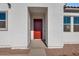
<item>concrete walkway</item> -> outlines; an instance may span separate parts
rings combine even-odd
[[[45,47],[44,43],[40,40],[32,40],[31,43],[31,50],[30,55],[33,56],[46,56]]]

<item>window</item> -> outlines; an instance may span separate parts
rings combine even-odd
[[[64,32],[79,32],[79,16],[64,16]]]
[[[71,20],[70,16],[64,16],[64,32],[70,32],[71,28]]]
[[[7,12],[3,11],[0,11],[0,30],[7,30]]]
[[[74,31],[75,32],[79,32],[79,16],[74,16],[74,29],[73,27]]]

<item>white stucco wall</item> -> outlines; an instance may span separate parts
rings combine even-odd
[[[43,29],[44,33],[43,31],[44,34],[44,37],[46,45],[48,46],[48,8],[47,10],[44,17],[44,26],[43,24],[44,28],[43,27],[44,31]]]
[[[63,26],[63,4],[59,3],[61,4],[55,3],[57,4],[26,4],[30,7],[48,7],[48,38],[47,36],[48,40],[48,47],[51,48],[62,48],[64,43],[63,42],[62,36],[63,34],[63,28],[62,30]]]
[[[28,32],[27,38],[28,42],[27,40],[28,44],[28,46],[27,44],[28,48],[29,48],[31,41],[31,16],[29,10],[27,8],[28,12],[27,11],[28,16],[27,23],[26,23],[28,26],[27,31],[28,29],[27,33]]]
[[[9,34],[10,32],[9,37],[10,37],[9,40],[11,40],[11,47],[14,48],[27,48],[28,42],[28,38],[27,40],[28,36],[28,24],[27,26],[28,20],[28,15],[27,11],[28,13],[27,5],[25,4],[12,4],[12,12],[8,15],[10,15],[9,20],[10,20],[9,27],[10,25],[9,29],[10,27],[9,32],[10,30]]]
[[[63,33],[63,4],[59,3],[60,4],[52,4],[52,5],[48,7],[48,47],[52,48],[50,47],[54,48],[58,48],[59,46],[59,48],[64,46],[62,45],[64,44],[63,41],[62,37]]]
[[[63,9],[63,4],[59,3],[61,4],[56,3],[52,4],[51,3],[49,4],[40,4],[42,3],[38,4],[32,4],[28,3],[30,4],[12,4],[11,3],[12,7],[11,9],[8,9],[6,4],[0,4],[0,11],[4,10],[6,11],[7,9],[8,13],[8,31],[0,31],[0,48],[5,47],[17,48],[18,49],[23,48],[27,48],[29,43],[27,42],[31,42],[28,40],[30,39],[28,35],[28,28],[29,30],[27,23],[28,25],[28,18],[29,20],[28,16],[29,18],[28,12],[28,8],[26,7],[48,7],[48,36],[46,36],[48,39],[48,48],[62,48],[65,43],[71,43],[71,44],[75,43],[79,43],[79,33],[77,32],[68,32],[70,33],[66,32],[63,32],[63,14],[64,16]]]
[[[62,19],[63,15],[63,11],[62,6],[63,8],[62,4],[11,4],[12,6],[11,10],[8,11],[8,31],[1,31],[0,34],[1,38],[0,36],[0,45],[2,48],[3,44],[6,48],[6,45],[12,48],[27,48],[29,43],[28,44],[29,39],[28,41],[29,38],[28,33],[28,28],[29,30],[27,23],[28,25],[28,21],[29,17],[28,19],[29,15],[28,17],[28,11],[27,7],[48,7],[48,38],[47,36],[48,40],[48,47],[52,47],[53,48],[58,47],[62,47],[63,46],[62,35],[62,21],[63,17]]]
[[[31,6],[35,7],[39,6],[37,7],[48,7],[48,47],[54,47],[52,48],[56,47],[60,47],[63,46],[62,35],[62,22],[61,24],[62,20],[63,12],[62,6],[63,8],[62,4],[12,4],[11,3],[12,7],[10,11],[9,13],[8,11],[8,31],[1,31],[1,34],[0,32],[1,37],[0,37],[2,40],[1,39],[0,43],[1,41],[0,46],[2,42],[2,45],[7,46],[5,45],[10,45],[10,47],[15,48],[27,48],[28,44],[28,37],[29,39],[28,32],[28,24],[27,26],[28,22],[28,12],[27,5],[29,7],[33,7]]]
[[[16,49],[23,48],[27,48],[27,43],[28,45],[27,39],[28,35],[27,37],[28,32],[27,34],[28,30],[27,29],[27,17],[28,19],[27,15],[27,11],[26,13],[27,9],[27,5],[25,4],[11,4],[12,7],[10,7],[12,8],[7,10],[8,12],[8,31],[0,31],[0,48],[5,47],[18,48]],[[3,6],[1,5],[0,4],[0,9],[3,10],[4,8],[5,7],[6,10],[7,7],[8,6]],[[3,3],[3,5],[4,5],[4,4]]]

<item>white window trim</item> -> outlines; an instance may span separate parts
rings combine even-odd
[[[74,22],[74,17],[72,15],[70,19],[71,19],[71,32],[74,32],[74,27],[73,24],[74,26],[73,20]]]

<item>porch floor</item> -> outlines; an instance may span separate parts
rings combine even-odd
[[[32,40],[31,43],[31,48],[30,55],[33,56],[46,56],[45,47],[44,43],[40,40]]]

